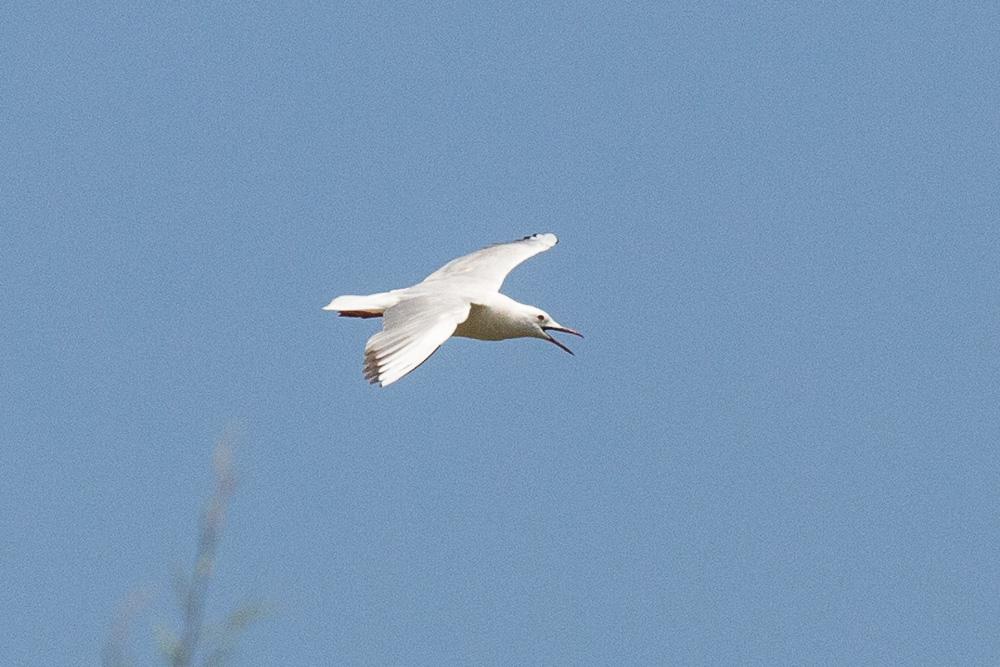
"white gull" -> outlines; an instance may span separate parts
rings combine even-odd
[[[482,340],[499,340],[523,337],[542,338],[572,354],[570,349],[550,335],[551,330],[583,337],[581,333],[557,323],[544,311],[536,307],[520,303],[500,293],[499,289],[510,271],[527,259],[553,247],[559,241],[553,233],[529,235],[517,241],[489,246],[451,261],[414,286],[364,296],[348,295],[336,297],[323,310],[336,311],[343,317],[384,317],[383,330],[375,334],[366,342],[364,358],[364,377],[384,387],[395,382],[419,366],[452,335]]]

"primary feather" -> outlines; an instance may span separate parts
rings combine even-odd
[[[364,370],[365,378],[384,387],[396,381],[420,365],[452,335],[458,325],[467,318],[471,305],[465,300],[455,297],[420,296],[405,300],[385,310],[383,330],[373,335],[366,344]]]

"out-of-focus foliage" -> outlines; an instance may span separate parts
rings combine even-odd
[[[173,583],[181,618],[179,629],[164,623],[154,625],[155,640],[159,652],[171,667],[188,667],[192,665],[216,666],[225,664],[233,654],[244,631],[264,614],[263,605],[257,601],[248,601],[239,605],[220,623],[210,623],[205,620],[205,609],[226,515],[235,486],[233,467],[233,436],[225,435],[218,442],[213,450],[214,490],[201,515],[197,552],[190,572],[175,571]],[[135,660],[129,647],[131,630],[138,616],[148,605],[152,595],[145,591],[135,591],[122,604],[102,650],[102,663],[107,667],[124,667],[134,665]]]

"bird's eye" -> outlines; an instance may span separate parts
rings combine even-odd
[[[540,314],[537,316],[538,321],[543,321],[545,320],[545,316]]]

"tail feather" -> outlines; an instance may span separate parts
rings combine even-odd
[[[360,317],[365,318],[382,316],[384,310],[396,304],[399,299],[397,295],[388,292],[369,295],[348,295],[340,296],[332,300],[323,310],[332,311],[339,311],[339,315],[343,317]]]
[[[382,317],[381,313],[366,311],[349,311],[346,310],[338,312],[338,317],[371,318]]]

